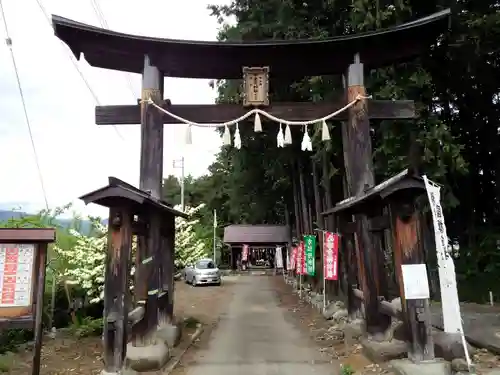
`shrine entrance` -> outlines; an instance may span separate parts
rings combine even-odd
[[[277,249],[275,247],[263,246],[252,246],[244,245],[241,258],[242,264],[242,270],[253,270],[258,269],[256,270],[264,269],[262,270],[273,269],[276,267],[276,253]],[[248,246],[248,251],[245,257],[245,246]]]
[[[358,204],[395,193],[394,181],[375,187],[369,120],[401,120],[415,118],[414,102],[410,100],[380,100],[370,97],[365,87],[365,68],[373,69],[408,61],[425,53],[448,26],[450,11],[445,10],[424,18],[383,30],[317,40],[276,40],[253,42],[209,42],[173,40],[138,36],[114,32],[55,16],[53,20],[55,35],[65,42],[78,59],[83,55],[88,63],[95,67],[142,74],[142,96],[136,105],[96,106],[96,124],[101,125],[141,125],[140,189],[112,178],[109,185],[82,198],[110,207],[110,249],[107,260],[104,347],[104,368],[107,374],[120,374],[128,352],[133,350],[135,358],[142,359],[138,347],[159,345],[150,339],[158,327],[173,320],[173,217],[185,215],[175,211],[161,199],[163,163],[163,124],[185,124],[187,142],[193,125],[224,128],[223,144],[241,148],[245,136],[239,131],[251,120],[256,133],[269,129],[266,120],[278,124],[276,147],[299,145],[302,151],[312,151],[311,128],[316,128],[325,142],[331,139],[332,121],[340,121],[344,153],[346,201],[334,210],[329,193],[324,197],[331,209],[325,213],[325,220],[317,209],[316,225],[332,231],[344,230],[331,219],[341,210],[346,233],[353,234],[346,248],[348,268],[343,271],[351,314],[361,298],[365,308],[366,334],[371,337],[384,332],[391,322],[380,306],[387,293],[380,261],[382,253],[373,233],[382,224],[371,219],[378,211],[387,208],[380,204],[369,216]],[[243,90],[235,103],[206,105],[175,104],[164,98],[163,76],[169,77],[232,80],[243,79]],[[277,81],[291,85],[307,76],[343,75],[343,93],[338,98],[319,102],[272,103],[273,83]],[[411,329],[412,358],[429,359],[434,357],[429,325],[427,304],[413,301],[403,303],[403,318]],[[294,181],[294,213],[296,238],[316,234],[310,212],[300,172],[298,182]],[[403,254],[396,259],[395,267],[400,276],[402,263],[416,263],[421,257],[421,249],[413,245],[416,237],[397,247]],[[129,296],[128,271],[131,248],[130,236],[134,233],[138,234],[134,304]],[[415,222],[407,223],[413,212],[408,206],[413,200],[401,194],[398,203],[406,217],[395,228],[415,234]],[[415,186],[412,169],[408,179],[396,178],[400,190]],[[254,239],[254,244],[291,244],[287,236],[283,241]],[[134,343],[127,345],[129,324],[133,327]],[[250,244],[245,240],[238,239],[235,244]],[[164,366],[160,359],[153,365]],[[403,288],[400,284],[401,297],[404,302]],[[401,231],[399,237],[409,240]]]
[[[286,250],[291,244],[291,230],[289,226],[269,225],[230,225],[224,228],[224,236],[223,241],[229,248],[229,255],[230,267],[232,270],[247,271],[261,271],[272,270],[274,274],[278,270],[282,271],[284,267],[283,260],[286,254]]]

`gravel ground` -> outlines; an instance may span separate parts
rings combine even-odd
[[[79,339],[72,337],[59,337],[55,339],[45,338],[42,353],[41,375],[90,375],[99,374],[102,369],[102,342],[100,337],[83,338]],[[179,318],[193,317],[209,327],[217,322],[219,313],[224,304],[232,295],[232,284],[229,276],[220,287],[214,286],[198,287],[194,288],[182,282],[176,282],[175,307],[175,315]],[[21,351],[2,356],[1,361],[7,366],[0,366],[0,371],[12,375],[26,375],[31,373],[31,361],[32,355],[31,351]]]
[[[198,301],[196,305],[190,309],[196,310],[190,314],[204,323],[204,330],[200,337],[193,344],[183,356],[177,367],[172,371],[171,375],[185,375],[190,365],[195,359],[198,352],[207,348],[211,336],[213,331],[217,326],[233,297],[239,276],[225,276],[223,280],[223,284],[219,291],[210,298],[214,299],[209,303],[206,304],[202,302],[211,296],[212,292],[209,294],[203,291],[208,287],[195,288],[196,297],[191,300]],[[196,308],[196,306],[203,306],[203,308]],[[189,311],[189,309],[184,310]]]
[[[345,345],[342,340],[332,338],[328,331],[331,326],[331,324],[323,318],[319,311],[314,309],[311,305],[299,299],[297,294],[293,292],[292,286],[285,283],[282,279],[275,278],[275,288],[283,305],[286,305],[294,317],[310,334],[318,343],[321,347],[321,350],[326,352],[334,358],[338,358],[342,364],[351,366],[357,375],[380,374],[392,374],[387,364],[383,364],[379,365],[371,363],[361,352],[361,345],[355,344],[348,348]],[[500,368],[500,357],[492,353],[485,349],[480,349],[472,356],[472,361],[476,369],[477,375],[486,374],[494,368]],[[491,308],[490,306],[464,303],[460,305],[463,312],[490,313],[500,308],[498,307]]]
[[[262,374],[285,375],[295,374],[312,375],[339,375],[340,369],[338,361],[325,354],[297,323],[290,315],[290,311],[278,300],[273,276],[242,276],[235,285],[233,298],[223,311],[220,322],[207,341],[202,340],[200,347],[191,353],[191,361],[185,361],[184,375],[253,375]]]
[[[328,333],[331,324],[323,319],[319,312],[303,301],[299,300],[297,294],[293,293],[291,286],[284,283],[282,278],[276,276],[273,280],[273,286],[280,305],[288,310],[285,318],[293,322],[316,342],[317,350],[327,353],[333,359],[338,359],[341,363],[350,365],[358,374],[388,374],[387,365],[380,366],[372,364],[361,353],[360,346],[356,345],[346,348],[343,341]],[[197,351],[206,349],[212,332],[217,325],[223,313],[233,297],[236,276],[227,276],[221,287],[200,287],[194,288],[181,282],[176,283],[176,291],[175,314],[180,318],[193,317],[204,324],[205,330],[199,339],[184,356],[179,367],[171,375],[185,375],[186,368],[195,359]],[[55,339],[45,338],[42,357],[41,375],[90,375],[99,374],[102,368],[101,353],[102,348],[100,337],[77,339],[70,337],[59,337]],[[2,356],[0,363],[0,372],[13,375],[28,375],[31,370],[31,351],[22,351],[17,353],[12,353]],[[500,358],[485,350],[479,350],[473,359],[479,374],[483,374],[492,368],[500,368]],[[5,369],[2,363],[6,364]]]
[[[347,348],[341,337],[337,336],[329,330],[332,326],[330,322],[325,320],[319,311],[306,302],[300,299],[298,294],[294,293],[292,287],[284,282],[281,277],[277,277],[274,281],[275,290],[281,305],[289,310],[289,318],[295,321],[298,326],[316,342],[317,350],[327,354],[334,360],[338,360],[342,366],[349,365],[357,374],[366,368],[371,370],[374,366],[361,352],[361,345],[355,345]]]

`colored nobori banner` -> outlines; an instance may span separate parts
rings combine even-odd
[[[339,239],[339,235],[335,233],[328,232],[324,232],[324,258],[323,262],[324,266],[324,278],[327,280],[338,280],[338,257]]]
[[[242,255],[241,259],[242,261],[246,261],[248,260],[249,246],[245,244],[244,243],[242,250]]]
[[[291,251],[290,262],[289,270],[296,270],[298,246],[293,246],[290,251]]]
[[[298,246],[297,245],[296,260],[296,272],[298,275],[302,275],[306,274],[305,262],[304,243],[302,240]]]
[[[304,237],[305,251],[304,249],[305,261],[305,273],[308,275],[315,276],[315,261],[316,239],[316,235],[305,235]]]
[[[435,243],[439,276],[442,305],[444,331],[448,333],[454,333],[458,332],[463,333],[462,319],[461,317],[459,300],[454,260],[450,253],[451,248],[449,242],[441,202],[441,194],[440,196],[441,187],[430,180],[424,174],[423,179],[425,184],[430,205],[435,236]]]
[[[283,267],[282,247],[280,246],[276,246],[275,257],[275,268],[280,269],[284,268]]]

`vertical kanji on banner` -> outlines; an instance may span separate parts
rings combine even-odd
[[[316,239],[316,235],[305,235],[304,237],[305,251],[304,249],[305,263],[305,273],[308,275],[315,276],[315,259]]]
[[[297,258],[298,248],[297,246],[293,246],[291,250],[290,268],[290,270],[295,270],[296,272],[297,262]]]
[[[249,246],[246,244],[244,244],[242,248],[242,255],[241,259],[242,261],[246,261],[248,260]]]
[[[334,233],[329,232],[325,232],[324,239],[324,277],[327,280],[338,280],[338,253],[339,239],[339,235]]]
[[[306,274],[305,264],[304,243],[302,240],[298,246],[297,245],[296,266],[296,272],[298,275],[302,275]]]

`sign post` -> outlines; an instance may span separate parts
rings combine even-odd
[[[55,241],[55,228],[0,228],[0,279],[1,283],[0,294],[0,329],[6,329],[23,328],[28,329],[34,327],[35,341],[31,375],[40,375],[41,352],[43,334],[42,324],[47,255],[48,244]]]

